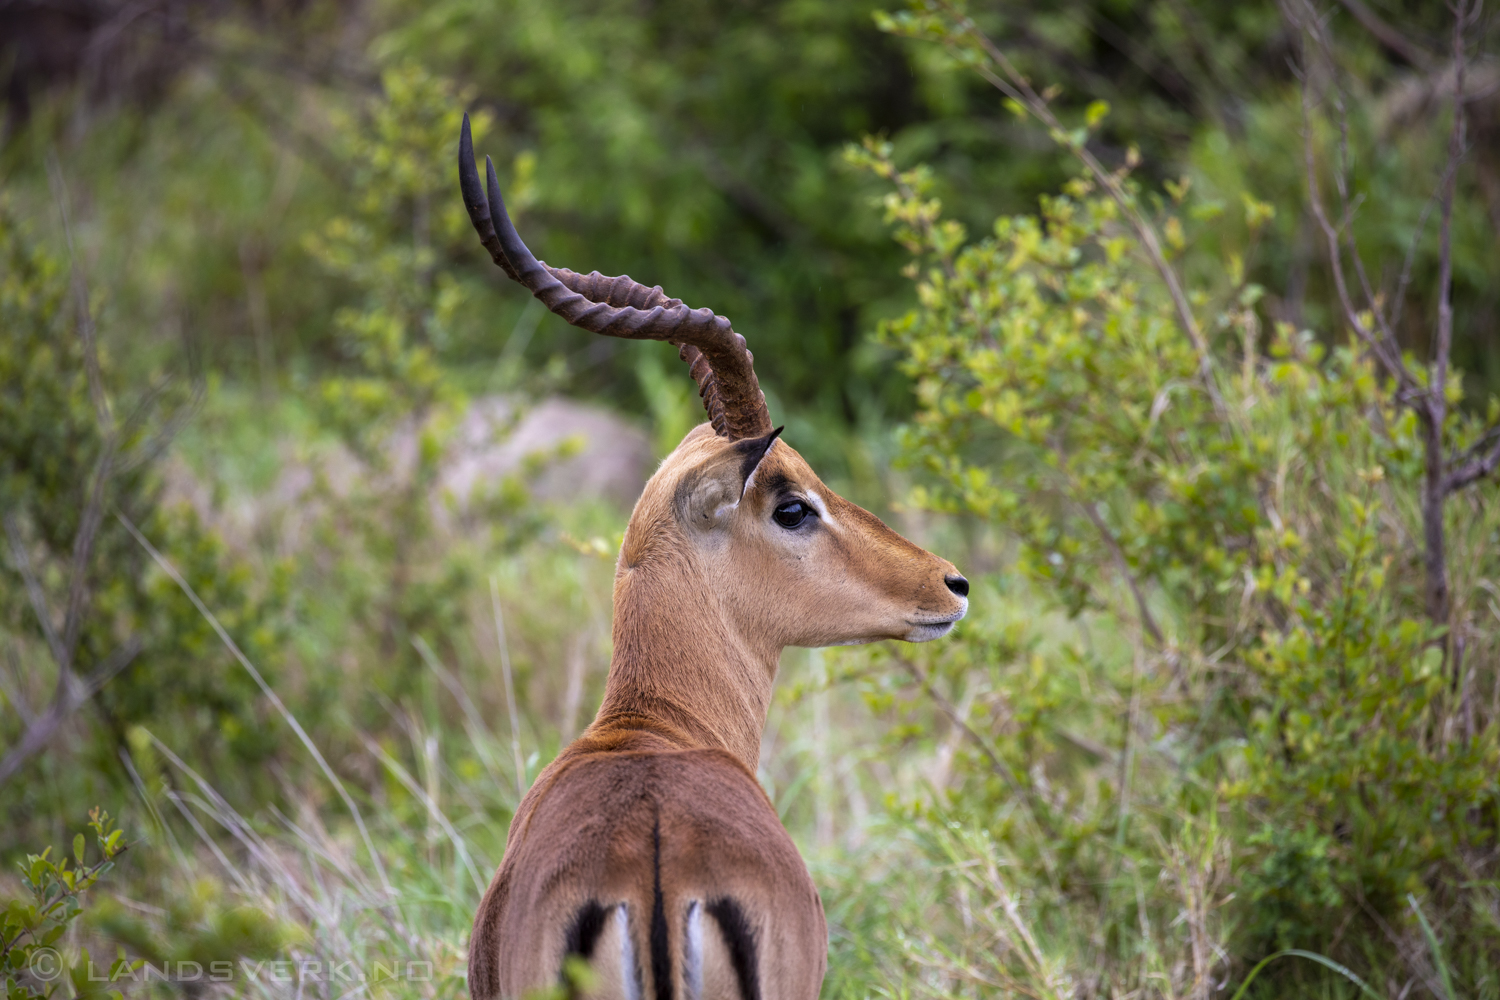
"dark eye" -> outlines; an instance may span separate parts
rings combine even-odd
[[[777,523],[785,528],[792,529],[801,525],[813,512],[805,503],[799,500],[795,500],[782,503],[776,507],[773,516]]]

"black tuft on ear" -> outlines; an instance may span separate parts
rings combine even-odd
[[[776,428],[768,434],[760,437],[745,439],[735,442],[734,449],[743,456],[741,464],[741,488],[742,494],[756,468],[784,429],[784,425]]]

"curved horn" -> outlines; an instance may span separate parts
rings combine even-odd
[[[504,207],[492,161],[487,156],[487,196],[477,173],[468,115],[464,116],[459,149],[459,180],[466,208],[483,245],[506,274],[527,288],[552,311],[577,327],[608,336],[666,341],[678,346],[681,359],[689,364],[715,432],[731,440],[764,436],[773,428],[753,367],[753,357],[743,337],[733,331],[729,320],[706,309],[690,309],[681,300],[667,297],[660,286],[647,287],[624,275],[610,278],[595,271],[585,276],[564,268],[552,268],[534,257],[519,236]]]

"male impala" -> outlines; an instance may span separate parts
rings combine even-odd
[[[589,962],[595,974],[594,996],[638,1000],[813,1000],[826,969],[827,933],[821,903],[801,858],[754,775],[780,653],[785,646],[822,646],[890,639],[925,641],[945,635],[966,612],[968,583],[951,564],[906,541],[869,513],[832,493],[772,426],[744,339],[710,310],[694,310],[624,276],[582,275],[539,262],[523,244],[505,210],[492,162],[482,189],[465,117],[459,152],[460,183],[470,218],[497,265],[568,322],[602,335],[672,342],[697,382],[711,421],[690,432],[649,481],[630,519],[619,556],[614,589],[613,653],[603,703],[593,724],[542,772],[517,809],[501,866],[480,905],[469,946],[468,986],[473,1000],[509,999],[557,982],[570,955]]]

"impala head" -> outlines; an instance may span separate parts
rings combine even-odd
[[[730,441],[705,424],[689,433],[648,484],[630,522],[620,556],[621,574],[647,569],[655,562],[688,563],[717,597],[723,613],[741,635],[755,636],[772,646],[823,646],[889,639],[924,641],[945,635],[967,610],[967,583],[952,564],[907,541],[868,512],[838,496],[823,483],[807,463],[773,431],[763,436]]]
[[[470,218],[494,261],[553,311],[575,325],[604,335],[673,342],[698,385],[710,420],[688,434],[648,483],[627,528],[618,569],[621,579],[662,566],[708,592],[724,621],[742,635],[773,646],[822,646],[890,639],[925,641],[945,635],[967,610],[968,584],[952,564],[907,541],[873,515],[833,493],[773,428],[744,338],[733,331],[728,320],[705,309],[695,310],[625,276],[582,275],[538,261],[522,242],[504,208],[494,168],[487,156],[487,183],[481,187],[466,116],[459,149],[460,181]]]

